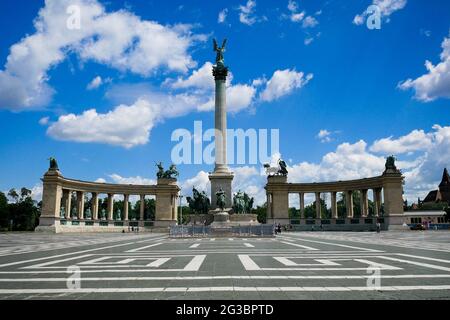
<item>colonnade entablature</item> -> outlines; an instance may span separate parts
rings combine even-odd
[[[324,219],[328,223],[336,223],[336,220],[346,220],[346,223],[360,223],[356,219],[361,219],[362,223],[366,223],[379,220],[382,220],[386,228],[390,225],[398,225],[403,223],[403,177],[400,171],[397,170],[394,163],[389,163],[390,159],[388,158],[386,169],[381,176],[354,180],[313,183],[289,183],[287,175],[277,175],[269,176],[267,184],[265,188],[267,197],[267,213],[268,223],[283,224],[290,224],[291,220],[289,216],[289,194],[297,194],[299,198],[300,216],[299,220],[314,223],[310,218],[305,217],[305,194],[315,194],[315,218],[316,222],[321,224]],[[331,206],[331,217],[323,219],[321,196],[329,193]],[[343,193],[345,198],[345,217],[338,217],[337,196],[338,193]],[[360,216],[355,218],[354,211],[353,195],[355,191],[359,192],[360,206]],[[373,210],[369,214],[369,190],[371,190],[373,197]],[[381,218],[373,220],[367,218]]]
[[[62,175],[58,168],[50,168],[43,177],[43,194],[42,209],[39,226],[37,230],[62,232],[74,227],[88,227],[82,231],[110,231],[115,228],[121,228],[130,226],[143,227],[149,226],[160,227],[166,227],[177,223],[178,218],[177,205],[180,190],[176,179],[158,179],[156,185],[115,184],[84,181],[66,178]],[[145,216],[145,200],[148,195],[155,199],[154,220],[150,221]],[[137,196],[140,201],[139,215],[130,220],[129,211],[130,196]],[[123,205],[118,216],[114,209],[114,200],[116,196],[123,196]],[[108,208],[99,208],[99,195],[104,195]],[[85,195],[90,195],[89,206],[85,209]],[[76,199],[74,205],[71,199]]]

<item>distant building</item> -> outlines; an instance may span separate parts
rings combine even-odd
[[[450,206],[450,177],[448,172],[446,168],[445,167],[443,174],[441,183],[439,185],[439,189],[437,190],[430,191],[423,201],[422,204],[432,203],[447,202]]]

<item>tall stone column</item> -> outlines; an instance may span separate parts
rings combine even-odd
[[[316,210],[316,219],[321,219],[321,205],[320,192],[316,192],[315,194]]]
[[[211,205],[212,209],[217,209],[217,200],[216,193],[221,189],[225,192],[226,198],[226,208],[232,208],[232,187],[233,173],[230,172],[227,163],[227,122],[226,89],[226,80],[228,73],[228,68],[224,66],[222,62],[213,67],[213,75],[215,79],[215,165],[214,172],[209,175],[209,177],[211,184]]]
[[[98,220],[98,193],[94,193],[96,192],[92,193],[91,206],[92,208],[93,220]]]
[[[141,195],[140,198],[140,221],[144,221],[145,204],[145,195]]]
[[[300,218],[305,218],[305,194],[303,193],[299,193],[299,200],[300,214]]]
[[[331,192],[331,204],[332,218],[337,219],[338,219],[337,201],[337,192]]]
[[[367,217],[368,215],[368,190],[366,189],[360,191],[360,203],[361,213],[361,217]]]
[[[67,190],[67,196],[65,200],[66,200],[65,205],[65,214],[66,220],[70,220],[71,216],[71,209],[72,201],[71,203],[72,197],[72,192],[71,190]]]
[[[352,191],[350,190],[351,191],[346,191],[346,206],[347,218],[352,218],[354,217],[353,202]]]
[[[377,217],[381,216],[380,215],[381,201],[381,190],[379,189],[373,189],[374,212],[374,216]]]
[[[126,194],[124,196],[124,208],[123,206],[124,212],[124,221],[128,221],[129,219],[129,196],[130,195]]]
[[[108,194],[108,202],[107,206],[108,220],[112,221],[113,219],[113,215],[114,199],[114,195],[112,194]]]
[[[272,194],[268,192],[266,194],[267,204],[266,219],[270,219],[273,218],[272,207]]]
[[[77,207],[78,219],[84,219],[84,192],[77,192]]]

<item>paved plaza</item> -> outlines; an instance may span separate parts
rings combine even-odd
[[[376,233],[318,232],[284,233],[274,238],[227,238],[171,239],[165,234],[85,234],[81,235],[24,233],[0,234],[0,299],[201,299],[370,299],[450,299],[450,233],[446,231],[405,231]]]

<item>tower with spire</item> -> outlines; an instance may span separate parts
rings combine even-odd
[[[450,206],[450,176],[446,167],[444,169],[441,182],[439,185],[439,189],[437,190],[430,191],[426,197],[423,201],[423,203],[442,202],[447,202]]]

